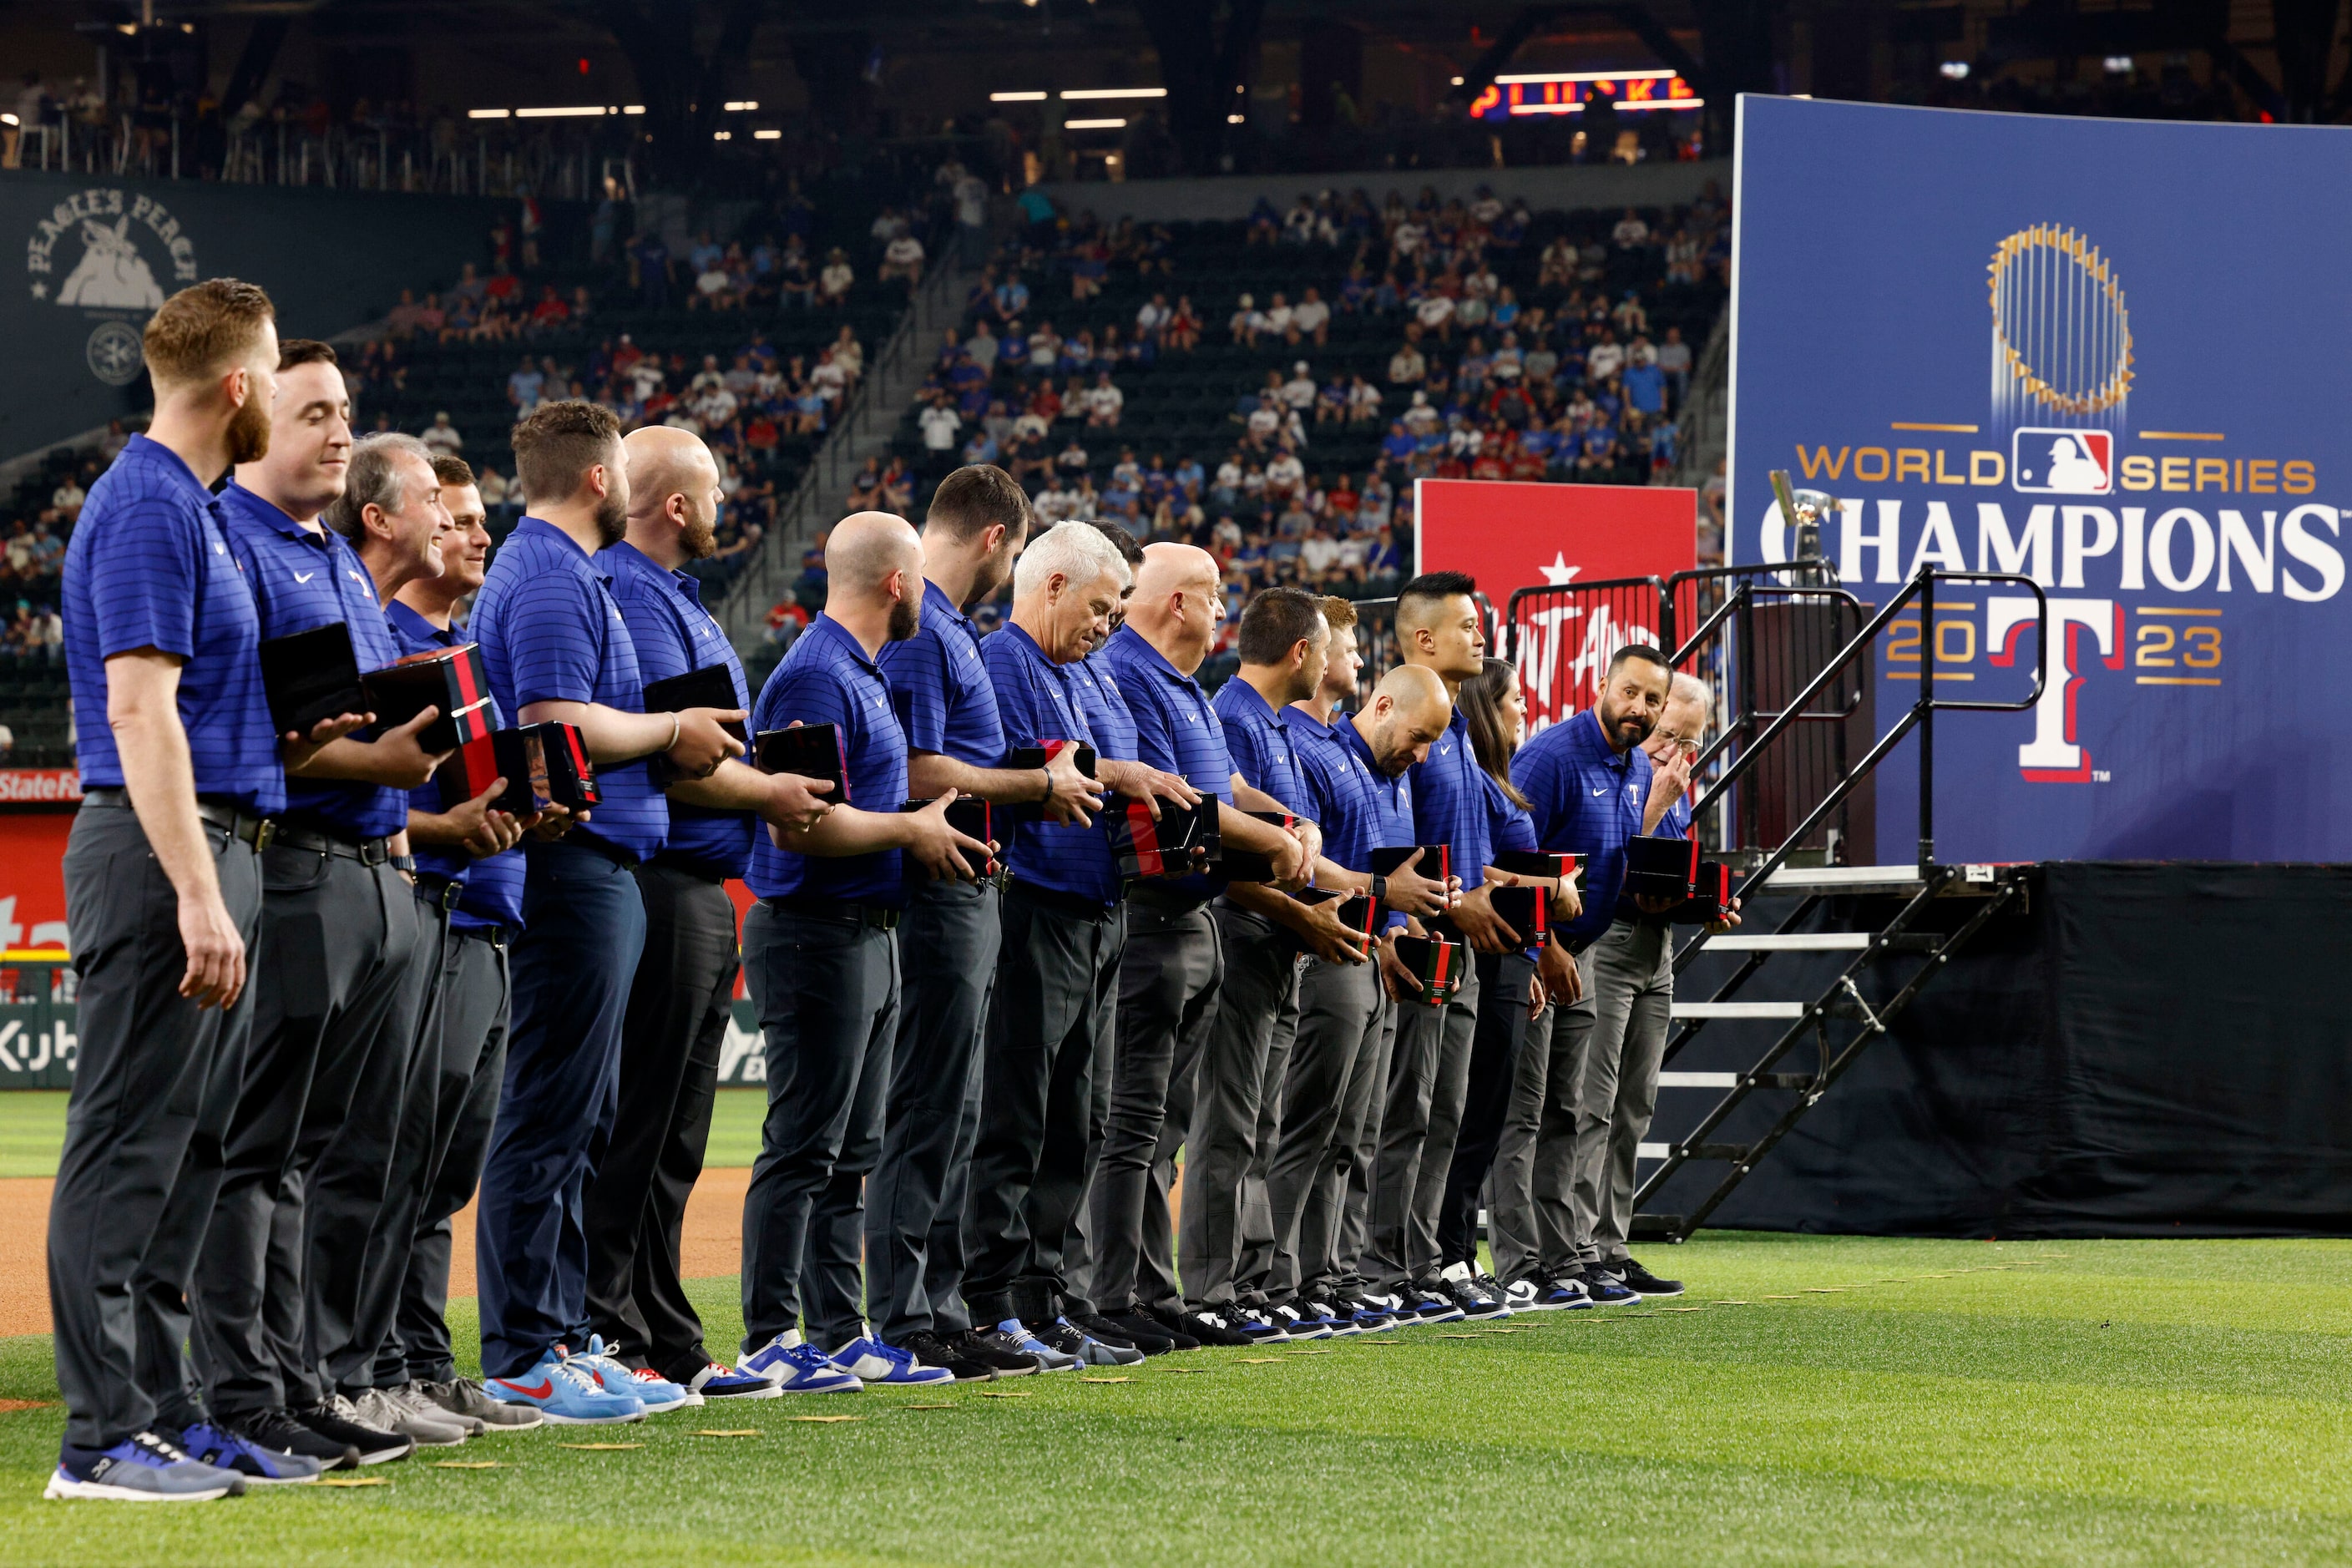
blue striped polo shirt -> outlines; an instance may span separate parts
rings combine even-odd
[[[729,638],[699,601],[700,582],[687,572],[666,570],[625,541],[600,552],[595,561],[604,569],[637,653],[642,679],[647,684],[722,663],[729,670],[735,693],[734,705],[748,710],[751,701],[746,675]],[[731,878],[742,878],[750,863],[756,819],[750,811],[719,809],[673,800],[668,803],[668,829],[664,854],[683,857]]]
[[[1370,813],[1365,863],[1353,868],[1370,870],[1370,848],[1445,841],[1417,838],[1417,815],[1412,768],[1392,778],[1380,771],[1369,744],[1349,715],[1341,717],[1332,728],[1356,765],[1359,778]],[[1386,925],[1391,930],[1403,926],[1406,916],[1391,910]],[[1433,868],[1420,865],[1415,872],[1427,873]]]
[[[521,902],[526,872],[524,855],[520,846],[496,856],[478,858],[457,847],[411,844],[418,872],[462,880],[465,889],[450,914],[451,926],[459,929],[519,928],[522,925]],[[385,608],[386,618],[406,654],[457,647],[467,640],[458,627],[439,628],[409,605],[396,600]],[[410,811],[437,816],[445,811],[438,782],[429,781],[408,796]],[[497,702],[492,698],[492,714],[498,715]],[[493,721],[503,726],[502,716]]]
[[[1528,800],[1540,849],[1578,854],[1585,868],[1584,912],[1555,933],[1570,948],[1580,948],[1600,936],[1612,923],[1623,879],[1627,840],[1639,834],[1652,771],[1647,754],[1637,745],[1620,755],[1608,743],[1594,710],[1589,708],[1536,735],[1514,756],[1513,783]]]
[[[134,435],[106,473],[92,485],[63,562],[61,610],[82,786],[120,788],[125,781],[107,711],[106,658],[149,647],[183,660],[175,703],[189,744],[195,792],[271,816],[285,807],[285,776],[257,662],[259,622],[250,586],[228,545],[214,500],[177,453],[142,435]]]
[[[347,626],[357,668],[364,673],[394,663],[402,652],[380,606],[373,581],[350,544],[321,524],[314,532],[267,500],[232,481],[217,498],[231,552],[236,557],[253,591],[264,641],[340,622]],[[406,826],[407,796],[396,789],[361,782],[295,777],[287,779],[287,820],[351,838],[373,838],[398,833]]]
[[[1095,735],[1094,744],[1099,755],[1116,760],[1139,760],[1137,722],[1106,663],[1103,649],[1097,647],[1084,659],[1066,668],[1081,712]]]
[[[1323,836],[1323,856],[1350,871],[1370,872],[1371,849],[1381,846],[1371,836],[1373,811],[1368,794],[1371,786],[1368,765],[1358,759],[1338,731],[1350,721],[1345,713],[1334,713],[1335,724],[1326,725],[1306,709],[1294,705],[1282,713],[1292,741],[1301,797],[1292,807],[1316,821]],[[1236,681],[1220,689],[1220,699]]]
[[[1051,661],[1024,627],[1010,624],[982,640],[980,647],[1002,718],[1007,752],[1061,739],[1094,746],[1101,755],[1110,756],[1086,713],[1077,675],[1084,662],[1060,666]],[[1016,822],[1006,860],[1016,879],[1037,887],[1097,901],[1107,909],[1119,900],[1119,877],[1100,818],[1091,828],[1025,818]]]
[[[643,711],[642,679],[633,638],[610,587],[606,572],[567,534],[544,520],[526,516],[496,551],[468,625],[481,647],[490,687],[503,711],[520,722],[523,709],[540,700],[593,703],[628,712]],[[665,797],[652,786],[643,757],[625,763],[595,764],[600,798],[586,824],[573,829],[644,860],[663,847],[669,821]]]
[[[1198,791],[1231,805],[1234,763],[1226,745],[1223,727],[1206,694],[1192,677],[1180,671],[1131,626],[1121,626],[1101,651],[1101,658],[1136,726],[1138,760],[1151,767],[1180,775]],[[1208,898],[1223,889],[1223,879],[1188,875],[1167,883],[1171,889]]]
[[[752,712],[753,733],[787,728],[793,722],[837,724],[846,758],[847,805],[876,814],[896,813],[907,796],[907,742],[884,676],[858,641],[834,619],[821,613],[794,642],[787,656],[768,679]],[[756,834],[748,884],[761,898],[800,897],[898,908],[906,903],[899,849],[838,858],[809,857],[780,850],[765,832]]]
[[[1288,810],[1314,820],[1301,771],[1297,738],[1289,726],[1294,716],[1292,710],[1275,710],[1247,681],[1236,676],[1223,683],[1211,704],[1222,725],[1225,744],[1235,768],[1246,783],[1281,801]]]
[[[1007,753],[1004,731],[989,674],[981,656],[977,628],[945,593],[927,580],[919,630],[912,638],[885,646],[877,661],[887,679],[911,751],[944,755],[971,766],[994,769]]]
[[[1453,868],[1467,890],[1480,886],[1490,855],[1484,773],[1475,758],[1467,731],[1466,719],[1456,706],[1446,731],[1433,743],[1424,760],[1412,768],[1414,836],[1394,843],[1444,844],[1451,846]]]

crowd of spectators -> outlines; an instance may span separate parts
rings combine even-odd
[[[90,489],[128,437],[121,422],[115,422],[97,447],[56,454],[0,499],[0,665],[62,668],[62,626],[58,612],[60,574],[67,545]]]
[[[1412,562],[1412,481],[1425,477],[1643,485],[1662,479],[1676,466],[1676,424],[1695,364],[1688,333],[1653,312],[1709,321],[1727,284],[1729,212],[1714,185],[1688,208],[1569,225],[1482,189],[1469,200],[1304,195],[1286,211],[1262,199],[1242,226],[1241,288],[1191,268],[1170,226],[1029,210],[1024,237],[986,268],[918,395],[895,468],[876,468],[846,505],[874,494],[898,509],[955,463],[995,462],[1024,483],[1041,517],[1118,521],[1140,539],[1194,542],[1220,556],[1234,599],[1280,582],[1358,598],[1387,595]],[[1137,438],[1138,410],[1207,342],[1237,369],[1211,437],[1194,416],[1172,437],[1164,421]],[[1102,321],[1095,302],[1112,280],[1140,300],[1129,321]],[[1293,288],[1248,285],[1250,254],[1264,255],[1275,279],[1314,278]],[[1096,323],[1055,328],[1056,311]]]

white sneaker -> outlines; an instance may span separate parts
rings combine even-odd
[[[436,1408],[430,1415],[399,1403],[384,1390],[369,1388],[355,1398],[338,1397],[337,1406],[350,1405],[346,1418],[372,1427],[408,1437],[421,1447],[451,1447],[463,1445],[469,1433],[457,1422],[456,1418]]]

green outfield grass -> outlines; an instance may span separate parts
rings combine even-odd
[[[634,1427],[480,1439],[450,1456],[498,1469],[436,1469],[430,1456],[371,1472],[388,1484],[354,1489],[300,1489],[169,1512],[38,1500],[60,1426],[54,1405],[0,1416],[0,1558],[14,1563],[804,1563],[1146,1565],[1666,1563],[2315,1563],[2352,1562],[2352,1408],[2346,1396],[2352,1244],[2331,1242],[1955,1243],[1712,1234],[1647,1260],[1693,1280],[1687,1312],[1645,1309],[1535,1315],[1464,1339],[1459,1326],[1328,1343],[1328,1353],[1214,1351],[1155,1360],[1122,1384],[1037,1377],[998,1385],[710,1407]],[[0,1341],[0,1398],[55,1400],[45,1339]],[[733,1281],[698,1285],[716,1343],[735,1330]],[[619,1453],[565,1449],[580,1440],[641,1443]]]
[[[63,1137],[67,1091],[61,1090],[0,1091],[0,1178],[53,1176]],[[718,1091],[707,1163],[712,1168],[751,1165],[759,1150],[760,1128],[767,1102],[764,1089],[722,1089]]]

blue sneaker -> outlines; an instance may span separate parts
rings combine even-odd
[[[1408,1288],[1402,1294],[1402,1310],[1410,1315],[1405,1321],[1421,1325],[1438,1324],[1462,1321],[1466,1315],[1462,1306],[1446,1294],[1433,1287],[1416,1287]]]
[[[981,1331],[977,1336],[983,1346],[1011,1356],[1026,1356],[1034,1361],[1040,1372],[1073,1371],[1078,1363],[1076,1358],[1047,1344],[1034,1334],[1017,1318],[1007,1318],[991,1330]]]
[[[1254,1345],[1286,1342],[1289,1340],[1288,1321],[1263,1308],[1238,1307],[1232,1312],[1230,1321],[1234,1331],[1244,1336]]]
[[[756,1374],[739,1371],[721,1363],[712,1362],[690,1379],[688,1387],[704,1399],[761,1399],[780,1397],[782,1391],[766,1378]]]
[[[863,1391],[861,1379],[839,1367],[816,1348],[804,1342],[797,1331],[787,1330],[740,1363],[741,1372],[764,1378],[783,1394],[828,1394]]]
[[[1599,1265],[1595,1264],[1585,1267],[1575,1276],[1584,1286],[1589,1300],[1593,1305],[1605,1306],[1627,1305],[1639,1302],[1643,1298]]]
[[[182,1449],[151,1432],[142,1432],[105,1449],[89,1449],[61,1444],[60,1460],[43,1493],[49,1500],[115,1500],[141,1502],[194,1502],[243,1494],[247,1479],[235,1471],[191,1459]]]
[[[227,1428],[207,1422],[182,1429],[180,1445],[193,1459],[217,1468],[235,1471],[251,1484],[268,1485],[315,1483],[326,1467],[317,1458],[268,1447]]]
[[[601,1385],[590,1370],[570,1356],[564,1345],[551,1346],[525,1374],[484,1379],[484,1387],[490,1396],[506,1403],[537,1407],[545,1422],[560,1425],[597,1425],[642,1421],[646,1406],[633,1393],[611,1391]]]
[[[1145,1360],[1141,1351],[1129,1345],[1123,1348],[1108,1343],[1077,1327],[1066,1317],[1057,1317],[1054,1321],[1033,1330],[1046,1345],[1087,1366],[1138,1365]]]
[[[884,1342],[869,1331],[832,1355],[835,1364],[866,1384],[891,1386],[925,1385],[954,1382],[954,1374],[949,1367],[926,1365],[909,1351]]]
[[[581,1367],[606,1392],[634,1394],[644,1406],[646,1414],[659,1414],[703,1404],[701,1395],[667,1380],[649,1369],[632,1368],[608,1353],[600,1335],[592,1335],[586,1352],[570,1358],[572,1364]]]
[[[1594,1305],[1580,1278],[1563,1275],[1550,1279],[1525,1279],[1512,1282],[1507,1289],[1507,1298],[1515,1310],[1588,1310]]]
[[[1287,1339],[1296,1342],[1306,1342],[1332,1337],[1336,1325],[1311,1302],[1297,1302],[1272,1307],[1270,1313],[1274,1321],[1283,1325]]]

